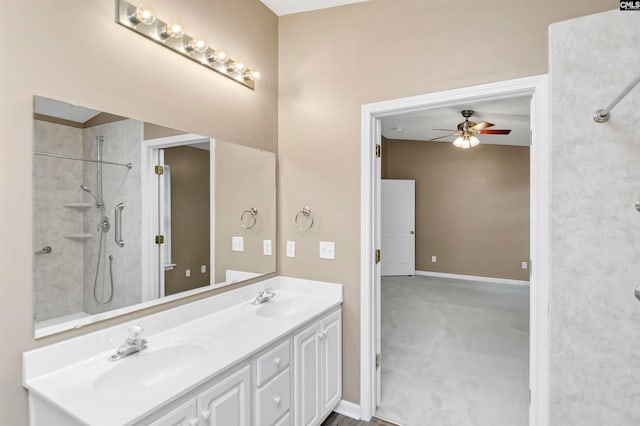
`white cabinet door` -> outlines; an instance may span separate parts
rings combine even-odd
[[[298,426],[305,426],[318,424],[320,417],[320,388],[321,384],[320,373],[320,337],[321,325],[319,321],[297,334],[294,338],[294,387],[295,407],[294,414],[295,420],[294,424]]]
[[[149,426],[194,426],[198,424],[198,415],[196,407],[196,399],[192,399],[188,401],[172,410],[159,419],[149,424]]]
[[[198,410],[202,421],[200,425],[223,426],[250,426],[251,421],[250,386],[250,365],[248,365],[223,379],[210,388],[199,395],[197,399],[198,403]]]
[[[334,409],[341,399],[342,391],[342,385],[341,381],[342,377],[341,364],[342,357],[341,342],[341,311],[337,311],[322,320],[321,331],[321,408],[323,417]]]

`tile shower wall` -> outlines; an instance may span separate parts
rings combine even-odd
[[[84,129],[84,155],[89,158],[97,158],[97,136],[104,136],[102,160],[134,164],[132,169],[110,165],[103,165],[103,199],[106,205],[105,212],[111,222],[111,229],[104,236],[105,244],[98,276],[96,293],[100,301],[107,301],[110,295],[109,256],[113,256],[113,300],[108,304],[96,303],[93,297],[93,291],[100,234],[97,229],[101,214],[95,208],[85,213],[84,230],[92,235],[90,242],[84,245],[84,280],[83,307],[86,312],[93,314],[115,309],[141,302],[142,287],[141,268],[141,181],[140,166],[142,134],[142,121],[127,119]],[[122,237],[125,243],[122,248],[115,243],[115,230],[114,209],[119,202],[125,203],[122,218]],[[95,163],[84,163],[84,182],[93,192],[97,191],[97,167]],[[91,201],[90,194],[85,194],[85,201]]]
[[[33,270],[34,278],[34,321],[40,321],[81,312],[83,303],[82,292],[83,271],[82,263],[77,261],[83,257],[83,243],[65,237],[65,235],[77,234],[82,232],[82,210],[63,207],[65,203],[82,201],[82,192],[79,186],[82,182],[83,167],[81,162],[41,156],[34,156],[34,222],[33,245],[36,250],[46,246],[52,247],[52,253],[34,256]],[[34,121],[34,150],[44,152],[79,156],[83,155],[82,129],[41,121]]]
[[[550,34],[550,65],[552,112],[552,193],[551,220],[552,270],[550,293],[551,361],[550,380],[550,425],[637,425],[640,421],[640,316],[640,303],[634,298],[634,288],[640,284],[640,215],[632,205],[640,196],[640,144],[638,128],[640,105],[640,86],[631,92],[613,111],[609,123],[597,124],[591,118],[595,110],[606,106],[640,71],[640,13],[612,11],[551,25]]]

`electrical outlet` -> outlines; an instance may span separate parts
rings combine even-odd
[[[522,261],[521,264],[521,268],[524,270],[528,269],[528,262],[526,261]]]
[[[286,253],[287,257],[294,258],[295,258],[295,241],[287,241],[286,248]]]
[[[335,259],[335,242],[330,242],[320,241],[319,246],[319,257],[322,259]]]
[[[190,269],[186,269],[185,273],[185,277],[190,277],[191,273]]]
[[[201,273],[206,273],[207,267],[206,265],[201,265],[201,269],[200,267]]]
[[[271,256],[272,254],[272,241],[270,240],[263,240],[263,255],[267,256]]]
[[[244,238],[241,236],[232,236],[232,251],[235,251],[240,252],[244,251]]]
[[[437,258],[435,255],[431,257],[431,259],[432,263],[436,263],[437,262]]]

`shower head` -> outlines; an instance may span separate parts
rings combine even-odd
[[[80,187],[82,190],[88,193],[93,197],[96,202],[96,206],[101,209],[104,208],[104,203],[89,189],[86,185],[82,184],[81,183]]]

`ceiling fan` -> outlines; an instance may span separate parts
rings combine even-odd
[[[511,129],[487,129],[492,126],[493,128],[494,124],[485,121],[478,123],[468,120],[474,114],[474,110],[462,110],[461,113],[465,120],[457,125],[457,130],[443,129],[433,129],[433,130],[453,132],[449,134],[429,140],[434,141],[444,138],[456,135],[459,136],[452,142],[455,146],[463,149],[467,149],[478,145],[480,142],[475,136],[478,134],[483,134],[506,135],[510,134]]]

